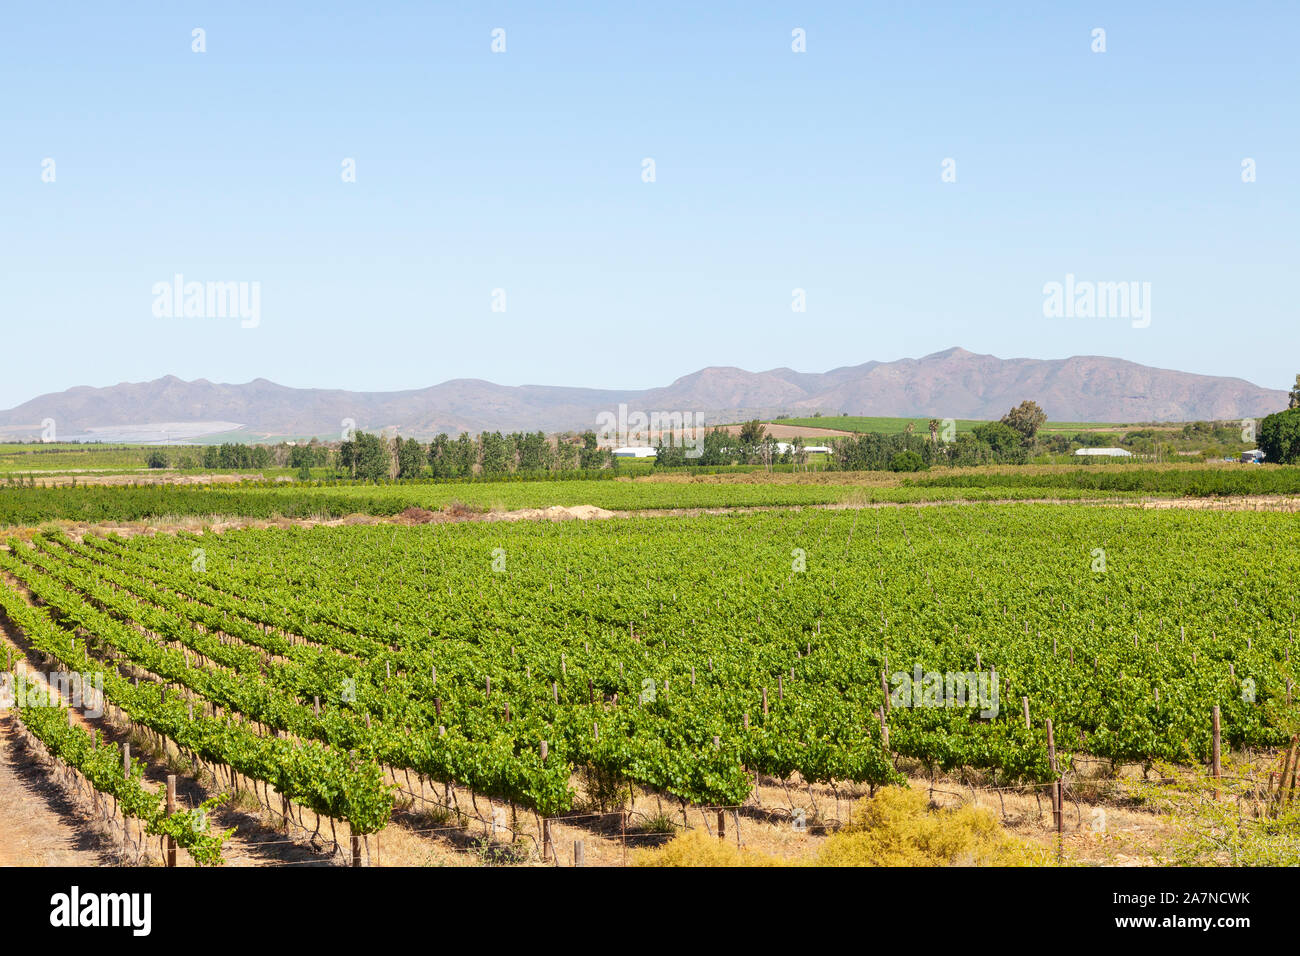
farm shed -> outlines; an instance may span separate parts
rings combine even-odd
[[[1122,448],[1110,447],[1101,447],[1097,448],[1082,448],[1078,449],[1073,453],[1077,456],[1125,457],[1131,457],[1131,452]]]

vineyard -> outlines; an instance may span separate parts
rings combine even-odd
[[[944,469],[919,477],[901,478],[892,473],[824,472],[809,474],[689,474],[669,472],[633,479],[600,472],[600,479],[539,479],[522,474],[506,480],[354,482],[243,482],[236,484],[180,485],[162,483],[120,487],[90,485],[38,487],[0,485],[0,526],[30,526],[57,520],[88,522],[149,520],[193,516],[234,516],[258,518],[336,518],[355,513],[389,517],[410,508],[437,509],[456,505],[482,511],[586,505],[621,511],[811,506],[815,505],[1048,499],[1071,500],[1152,496],[1300,495],[1300,473],[1293,469],[1250,466],[1176,467],[1099,466],[998,469]]]
[[[747,801],[759,778],[873,786],[903,781],[900,760],[933,774],[975,771],[997,785],[1040,784],[1067,773],[1075,753],[1122,764],[1201,763],[1212,757],[1212,709],[1219,708],[1225,747],[1277,747],[1296,733],[1294,644],[1300,531],[1291,515],[974,504],[962,508],[771,511],[680,519],[630,518],[615,522],[328,527],[71,538],[52,530],[0,553],[0,612],[30,652],[71,672],[101,672],[108,709],[220,772],[231,770],[361,837],[383,829],[413,778],[550,818],[563,818],[592,784],[636,788],[685,805],[734,807]],[[29,731],[105,787],[123,786],[106,768],[121,762],[46,708],[19,709]],[[978,702],[945,694],[928,676],[956,674],[993,691]],[[192,832],[134,795],[153,832]],[[198,854],[213,855],[212,840],[192,839]]]

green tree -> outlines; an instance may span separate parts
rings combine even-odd
[[[1266,416],[1260,426],[1258,434],[1259,448],[1264,454],[1266,462],[1285,464],[1295,464],[1300,462],[1300,405],[1285,411]]]
[[[397,477],[403,479],[418,478],[423,474],[426,457],[424,448],[419,441],[413,438],[399,439],[397,446]]]
[[[719,426],[709,430],[704,436],[701,452],[696,461],[703,466],[715,466],[731,464],[735,456],[735,442],[729,432]]]
[[[1290,391],[1288,409],[1293,409],[1300,408],[1300,373],[1296,377],[1295,387]]]
[[[1013,429],[1021,435],[1026,443],[1031,443],[1040,427],[1047,421],[1047,417],[1041,408],[1034,401],[1025,400],[1001,418],[1001,423]]]
[[[388,443],[379,435],[356,431],[351,441],[344,442],[340,449],[341,462],[353,477],[369,481],[380,481],[389,477],[390,461]]]
[[[453,470],[451,442],[447,433],[440,433],[431,441],[427,453],[428,463],[434,478],[444,478],[453,477]]]
[[[1015,457],[1013,453],[1021,448],[1025,441],[1024,433],[1003,422],[993,422],[977,426],[971,430],[976,439],[988,445],[999,458],[1008,458]]]
[[[597,437],[594,431],[588,430],[582,434],[582,446],[579,456],[579,467],[584,470],[594,470],[602,468],[605,462],[605,458],[597,443]]]
[[[686,465],[684,442],[680,444],[674,442],[675,436],[671,431],[665,436],[662,432],[659,437],[659,442],[656,447],[655,467],[679,467]]]
[[[534,433],[519,434],[515,436],[515,442],[518,452],[518,468],[522,471],[542,471],[547,469],[550,459],[550,448],[543,432],[539,431]]]
[[[579,455],[579,447],[571,438],[566,436],[559,439],[555,448],[556,467],[558,471],[565,472],[574,470],[578,467]]]
[[[489,475],[502,475],[508,473],[513,463],[513,444],[498,431],[493,433],[482,432],[479,437],[480,459],[483,473]]]
[[[808,457],[808,453],[805,448],[805,442],[803,436],[796,436],[790,441],[791,449],[790,453],[792,463],[799,467],[807,464]]]
[[[755,419],[742,424],[739,436],[739,443],[746,448],[752,448],[758,445],[764,437],[765,427],[759,420]]]
[[[457,477],[471,477],[478,462],[478,446],[468,432],[462,432],[451,446],[452,476]]]

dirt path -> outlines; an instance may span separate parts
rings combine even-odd
[[[105,866],[113,863],[100,838],[81,814],[67,799],[32,752],[26,747],[13,715],[0,716],[0,867],[19,866]]]

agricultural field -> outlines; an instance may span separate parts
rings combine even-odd
[[[533,861],[554,851],[549,830],[597,802],[634,805],[638,796],[688,812],[737,812],[774,787],[831,788],[838,797],[944,776],[1003,788],[1048,786],[1090,761],[1147,772],[1159,764],[1199,765],[1213,759],[1216,707],[1224,751],[1259,752],[1284,748],[1297,731],[1295,641],[1300,534],[1294,514],[973,503],[932,508],[776,510],[586,522],[392,524],[137,535],[37,533],[0,550],[0,597],[11,671],[16,658],[102,676],[107,714],[267,809],[309,814],[341,860],[369,853],[370,835],[403,827],[416,795],[436,794],[440,815],[468,800]],[[51,707],[18,707],[26,730],[124,809],[146,834],[171,836],[201,864],[221,858],[222,834],[195,822],[216,803],[168,813],[138,778],[122,778],[120,752]],[[635,830],[665,826],[662,812],[630,821]],[[781,487],[715,483],[715,489]],[[618,484],[587,481],[589,492]]]
[[[483,512],[588,505],[615,512],[881,504],[956,501],[1111,499],[1174,496],[1300,495],[1300,471],[1286,467],[1221,465],[1114,465],[942,469],[908,478],[889,472],[747,472],[703,475],[667,473],[626,479],[607,472],[597,479],[362,482],[277,482],[144,483],[121,486],[66,484],[26,487],[0,485],[0,527],[33,526],[52,521],[89,523],[207,517],[287,518],[329,520],[355,514],[390,517],[410,509],[436,510],[454,508]]]
[[[846,432],[859,433],[901,434],[910,426],[915,434],[926,435],[929,430],[929,418],[855,416],[823,416],[813,417],[785,417],[773,420],[775,425],[801,428],[830,429]],[[1128,426],[1114,423],[1074,422],[1060,422],[1048,421],[1039,430],[1046,434],[1068,434],[1088,432],[1124,431]],[[980,425],[989,424],[984,420],[957,419],[955,423],[958,434],[968,433]]]
[[[19,474],[116,473],[146,470],[149,455],[157,449],[153,446],[120,444],[54,443],[0,443],[0,476]],[[175,449],[161,449],[168,452]]]

